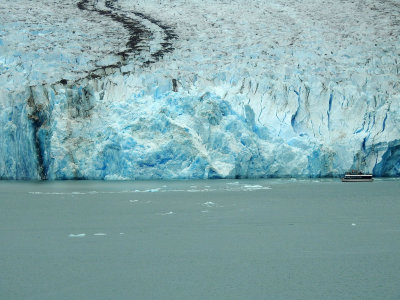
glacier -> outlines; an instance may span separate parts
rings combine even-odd
[[[41,0],[34,3],[26,0],[6,0],[0,7],[0,179],[99,179],[114,180],[137,179],[222,178],[304,177],[340,176],[349,169],[358,169],[379,176],[400,176],[400,171],[400,17],[399,4],[395,1],[348,1],[219,0],[141,0],[137,1],[123,0]]]

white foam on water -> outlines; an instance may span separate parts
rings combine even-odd
[[[118,233],[121,235],[125,235],[125,233]]]
[[[350,224],[353,226],[356,226],[356,224],[354,223]]]
[[[105,236],[108,234],[104,233],[96,233],[92,235],[96,236]]]
[[[215,207],[217,204],[213,202],[209,201],[204,203],[201,205],[208,207]]]
[[[135,200],[137,199],[133,200],[129,200],[130,203],[135,203],[139,202],[139,200]]]
[[[201,211],[201,213],[208,213],[210,211],[206,210],[202,210],[204,211]]]
[[[87,235],[85,233],[82,233],[78,234],[69,234],[69,237],[74,238],[86,237],[85,236]]]

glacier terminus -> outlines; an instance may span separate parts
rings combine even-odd
[[[379,176],[400,176],[400,5],[397,1],[263,0],[204,0],[62,0],[7,0],[0,5],[0,179],[104,179],[108,180],[137,179],[304,177],[340,176],[350,169],[358,169]]]

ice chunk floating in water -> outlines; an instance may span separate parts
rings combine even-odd
[[[197,178],[247,178],[289,176],[304,177],[337,176],[350,169],[358,169],[375,175],[400,176],[400,117],[399,53],[398,24],[389,20],[400,19],[396,1],[364,2],[362,12],[356,2],[298,1],[264,1],[261,10],[258,1],[231,0],[175,1],[88,0],[38,1],[33,8],[29,0],[2,2],[0,15],[0,179],[103,179],[107,180]],[[158,188],[146,192],[159,192]]]
[[[159,215],[171,215],[175,214],[175,213],[171,211],[169,212],[163,213],[159,213]]]
[[[69,234],[69,237],[74,238],[79,238],[84,237],[87,235],[85,233],[82,233],[78,234]]]

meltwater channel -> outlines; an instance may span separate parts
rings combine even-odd
[[[272,179],[265,180],[143,181],[109,182],[89,181],[40,182],[0,181],[0,299],[400,299],[400,179],[375,180],[371,183],[342,183],[338,180],[308,180]]]

